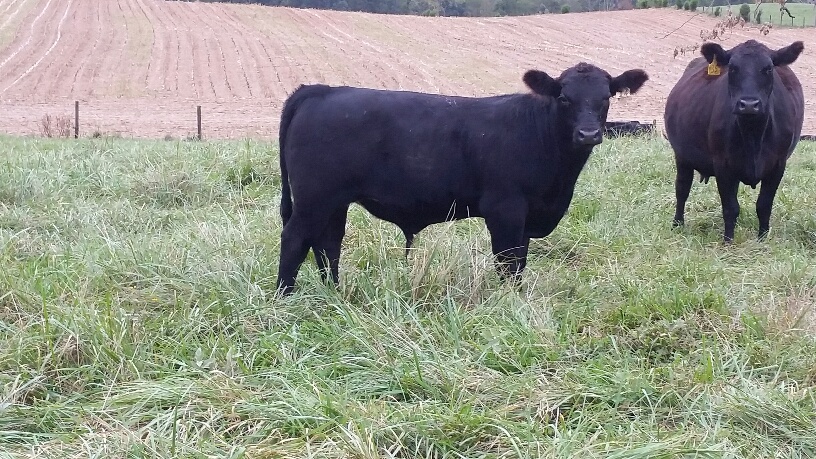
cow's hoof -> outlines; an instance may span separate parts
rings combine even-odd
[[[294,286],[292,285],[287,285],[279,282],[276,291],[276,296],[280,298],[285,297],[291,294],[294,290]]]

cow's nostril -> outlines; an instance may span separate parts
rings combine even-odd
[[[596,144],[600,142],[601,138],[601,131],[598,129],[578,129],[578,140],[583,143],[588,144]]]
[[[737,104],[737,110],[742,113],[757,113],[760,111],[761,103],[759,99],[753,98],[745,98],[739,100]]]

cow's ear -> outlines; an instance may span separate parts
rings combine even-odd
[[[803,41],[796,41],[790,45],[773,52],[772,57],[773,64],[776,66],[787,66],[794,62],[799,56],[804,49]]]
[[[719,44],[710,42],[702,45],[701,50],[701,54],[704,56],[708,63],[712,63],[715,57],[718,65],[727,65],[730,59],[730,54],[723,49]]]
[[[551,77],[545,72],[537,70],[528,70],[523,77],[523,82],[535,93],[541,95],[548,95],[554,97],[560,96],[561,91],[561,87],[560,83]]]
[[[636,93],[649,78],[646,72],[640,69],[632,69],[634,70],[629,70],[616,77],[611,79],[610,84],[610,92],[613,94],[626,91],[627,90],[631,93]]]

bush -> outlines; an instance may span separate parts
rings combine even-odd
[[[683,9],[683,3],[679,0],[677,0],[675,5],[678,10]]]
[[[639,4],[639,6],[641,9],[645,9],[649,8],[648,0],[641,0]]]
[[[691,0],[689,7],[689,10],[692,11],[696,11],[698,5],[698,1],[696,0]]]
[[[742,4],[739,10],[739,16],[746,22],[750,22],[750,8],[748,4]]]
[[[683,9],[687,11],[690,10],[690,5],[688,1],[686,1],[683,5]]]
[[[714,15],[715,17],[719,17],[721,14],[721,9],[719,6],[714,9]]]
[[[758,24],[762,23],[761,22],[762,14],[762,10],[760,9],[758,9],[755,16],[755,22]]]
[[[570,6],[566,4],[563,4],[561,8],[561,13],[564,14],[565,14],[570,12]]]
[[[663,8],[668,7],[669,3],[669,0],[662,0],[661,4]]]

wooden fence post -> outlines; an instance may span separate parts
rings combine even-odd
[[[199,141],[202,140],[202,118],[201,105],[197,106],[197,138]]]
[[[75,139],[78,139],[79,135],[79,101],[75,101],[75,109],[74,130],[74,135]]]

